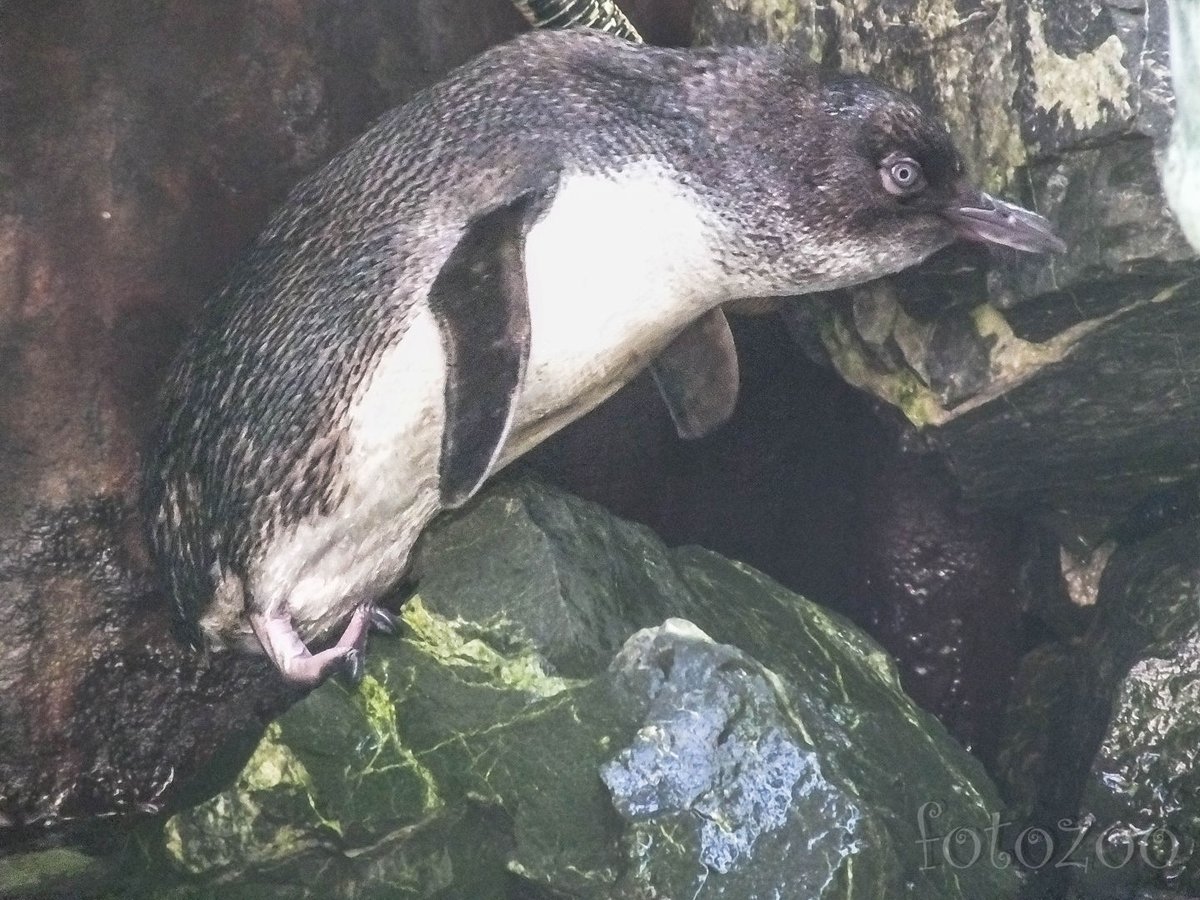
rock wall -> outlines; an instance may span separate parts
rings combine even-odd
[[[812,355],[826,359],[848,380],[900,410],[921,430],[920,442],[948,462],[962,496],[1027,523],[1019,592],[1026,614],[1045,641],[1026,654],[1001,730],[998,772],[1017,827],[1039,827],[1058,850],[1079,841],[1058,864],[1029,864],[1027,895],[1040,898],[1191,897],[1200,885],[1192,765],[1195,725],[1198,473],[1200,265],[1165,200],[1164,179],[1188,225],[1191,198],[1182,185],[1200,170],[1192,158],[1195,83],[1182,81],[1176,111],[1168,47],[1192,55],[1174,60],[1176,74],[1188,79],[1196,60],[1191,32],[1200,8],[1186,0],[1171,1],[1176,33],[1168,40],[1168,0],[1130,3],[1097,0],[954,2],[761,3],[714,0],[701,10],[701,34],[708,39],[795,40],[817,60],[870,73],[908,88],[945,115],[972,166],[994,192],[1012,196],[1050,217],[1070,246],[1066,254],[1047,260],[953,248],[913,272],[842,295],[796,301],[787,314]],[[912,633],[917,644],[937,633],[937,621]],[[919,583],[909,584],[908,601],[922,594]],[[1159,168],[1170,138],[1173,144],[1165,171]]]
[[[668,549],[646,529],[621,521],[596,506],[530,481],[509,480],[490,487],[460,514],[433,525],[415,559],[421,591],[402,608],[403,636],[374,640],[362,687],[326,683],[274,723],[245,767],[217,796],[174,817],[139,847],[105,896],[186,897],[189,886],[202,896],[319,899],[338,896],[513,898],[801,897],[813,900],[872,900],[909,895],[928,900],[1015,899],[1020,883],[1013,865],[960,868],[942,848],[943,836],[958,828],[983,834],[1000,810],[982,767],[901,692],[890,658],[847,622],[744,566],[697,547]]]

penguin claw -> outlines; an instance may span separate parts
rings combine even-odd
[[[342,667],[343,673],[349,682],[357,685],[362,681],[365,671],[365,654],[357,648],[349,648],[343,658]]]
[[[385,634],[391,635],[396,633],[398,629],[398,625],[397,618],[390,611],[378,606],[373,606],[370,610],[370,626],[371,630]]]

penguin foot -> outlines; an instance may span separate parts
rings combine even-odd
[[[385,634],[391,635],[396,633],[398,629],[398,624],[396,616],[389,611],[379,606],[371,606],[369,616],[371,630]]]
[[[357,608],[337,644],[329,649],[313,654],[303,642],[288,615],[254,613],[250,615],[250,623],[262,646],[285,680],[296,687],[309,688],[317,686],[332,674],[343,672],[354,684],[361,680],[364,670],[364,650],[369,614],[366,606]]]
[[[305,655],[288,658],[282,662],[272,657],[285,680],[296,687],[305,688],[314,688],[331,676],[340,672],[345,674],[353,684],[361,680],[364,669],[364,653],[358,648],[335,647],[313,654],[305,649]]]

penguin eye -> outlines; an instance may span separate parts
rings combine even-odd
[[[881,179],[884,187],[890,194],[900,197],[910,196],[922,190],[927,184],[920,164],[911,158],[893,154],[884,160],[880,168]]]

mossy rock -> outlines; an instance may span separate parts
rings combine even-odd
[[[534,483],[516,480],[494,487],[465,511],[433,528],[417,553],[420,592],[404,605],[400,638],[371,638],[367,676],[357,688],[335,681],[320,687],[273,724],[230,789],[167,822],[164,849],[188,885],[145,890],[152,895],[206,897],[574,897],[589,898],[802,896],[816,898],[1005,898],[1016,894],[1016,873],[987,861],[956,869],[919,827],[927,803],[939,803],[941,834],[962,826],[983,834],[998,803],[978,764],[901,692],[889,657],[854,627],[748,568],[697,548],[668,549],[646,529],[617,520],[600,508]]]

